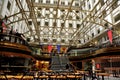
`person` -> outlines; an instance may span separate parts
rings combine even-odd
[[[19,42],[21,37],[21,34],[17,32],[19,31],[16,30],[15,37],[15,42],[19,41],[17,42]]]
[[[3,39],[3,35],[2,32],[0,32],[0,41]],[[2,30],[1,30],[2,31]]]
[[[0,42],[3,38],[3,33],[2,35],[3,31],[3,27],[2,24],[3,22],[1,18],[0,19]]]
[[[3,28],[4,27],[0,26],[0,33],[3,33]]]
[[[3,28],[2,24],[3,22],[1,18],[0,21],[0,33],[3,33]]]
[[[69,69],[69,64],[66,64],[66,69]]]
[[[9,33],[10,37],[9,40],[10,42],[13,34],[13,30],[11,29]]]
[[[11,36],[13,34],[13,30],[11,29],[9,33]]]

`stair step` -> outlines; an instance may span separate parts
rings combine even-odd
[[[66,64],[69,64],[70,62],[67,56],[52,56],[51,66],[50,69],[56,71],[57,71],[64,70],[62,71],[66,70]],[[71,70],[73,70],[73,68],[71,67],[68,68]]]

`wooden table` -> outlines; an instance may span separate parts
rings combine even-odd
[[[77,73],[83,74],[87,74],[89,72],[87,71],[81,70],[77,70]]]
[[[88,74],[88,71],[81,70],[77,70],[77,73],[81,74],[82,75],[83,75],[84,80],[85,80],[86,74]]]
[[[99,76],[102,76],[102,80],[104,80],[104,76],[108,76],[109,78],[110,74],[108,73],[96,73],[96,74],[98,77],[99,79]]]
[[[98,73],[102,71],[100,70],[92,70],[96,72],[94,73]]]

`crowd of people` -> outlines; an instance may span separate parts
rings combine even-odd
[[[15,42],[20,41],[20,38],[21,40],[25,40],[24,35],[23,34],[18,32],[17,28],[16,31],[13,30],[13,27],[11,27],[11,29],[10,29],[5,25],[5,22],[0,18],[0,40],[8,40],[11,41],[14,36],[15,39],[14,40]],[[9,35],[9,39],[8,38],[4,37],[4,35]],[[3,34],[5,34],[3,35]]]

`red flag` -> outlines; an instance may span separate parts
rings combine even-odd
[[[111,44],[112,44],[112,30],[108,30],[107,34],[108,32],[108,37]]]
[[[3,31],[4,32],[6,32],[7,28],[4,22],[2,23]]]
[[[48,45],[48,52],[51,53],[52,47],[52,45]]]
[[[100,69],[100,64],[96,64],[96,68],[99,69]]]

